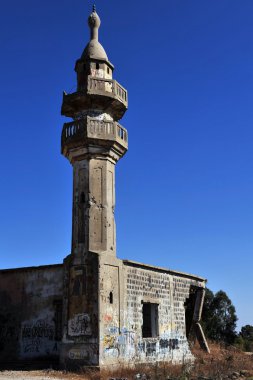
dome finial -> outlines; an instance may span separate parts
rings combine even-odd
[[[88,59],[86,58],[93,59],[97,59],[101,60],[108,61],[108,58],[104,49],[98,40],[98,33],[101,22],[98,14],[97,14],[95,5],[94,3],[93,8],[93,9],[88,19],[88,23],[90,30],[90,40],[85,49],[82,55],[82,59]]]
[[[90,40],[97,40],[98,42],[98,30],[100,26],[101,22],[99,17],[97,13],[96,12],[96,7],[94,3],[93,8],[93,10],[88,19],[88,23],[90,28],[91,34]]]

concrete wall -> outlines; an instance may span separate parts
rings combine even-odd
[[[83,366],[108,366],[120,364],[149,363],[160,361],[170,361],[178,363],[192,359],[186,332],[186,306],[191,304],[192,315],[188,315],[188,332],[192,321],[198,322],[201,314],[201,291],[205,286],[205,280],[194,276],[118,259],[110,255],[98,255],[91,252],[84,256],[70,256],[65,259],[64,265],[59,265],[0,271],[0,368],[9,367],[13,368],[17,365],[33,365],[37,368],[41,365],[51,366],[60,360],[61,366],[71,368]],[[150,334],[146,337],[143,330],[144,318],[144,308],[150,308]]]
[[[100,365],[123,363],[164,361],[180,362],[192,359],[186,334],[185,304],[190,295],[191,289],[205,288],[205,281],[196,277],[154,268],[117,260],[113,263],[111,261],[101,265],[101,276],[102,290],[100,294],[101,305],[100,356]],[[153,312],[157,309],[157,331],[154,337],[144,338],[142,329],[143,323],[143,303],[150,303],[155,306]],[[111,303],[110,296],[111,291],[113,295],[113,303]]]
[[[14,366],[20,363],[33,363],[44,362],[48,365],[58,360],[61,339],[62,321],[63,270],[63,265],[48,266],[0,271],[0,367]]]
[[[99,365],[99,350],[98,327],[99,320],[98,311],[98,256],[90,252],[88,255],[76,256],[72,255],[66,258],[64,264],[64,282],[65,286],[64,297],[63,322],[63,334],[61,352],[61,363],[62,367],[75,368],[82,366],[95,366]]]

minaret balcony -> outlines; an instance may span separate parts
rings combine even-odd
[[[61,150],[62,154],[66,156],[70,150],[75,149],[91,146],[93,145],[100,146],[107,148],[115,147],[122,155],[127,151],[128,147],[128,137],[127,130],[118,123],[113,121],[101,120],[87,116],[85,118],[64,124],[62,132],[61,141]]]
[[[112,115],[115,120],[118,120],[122,118],[128,106],[128,99],[127,90],[122,87],[116,80],[96,77],[89,75],[85,84],[79,88],[79,91],[71,94],[63,94],[62,114],[70,117],[74,117],[76,113],[86,109],[96,108]]]
[[[123,103],[126,108],[127,108],[128,103],[127,94],[127,90],[122,87],[116,80],[111,79],[97,78],[89,75],[88,78],[88,93],[94,95],[104,95],[108,96],[108,94],[114,98],[116,98],[121,102]]]

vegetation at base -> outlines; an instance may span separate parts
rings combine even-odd
[[[54,378],[64,380],[107,380],[111,379],[144,380],[234,380],[253,380],[253,355],[246,354],[234,347],[229,347],[219,344],[208,342],[210,347],[211,355],[200,349],[197,343],[191,348],[196,360],[192,363],[184,363],[177,365],[167,362],[160,362],[147,365],[142,364],[134,366],[129,363],[129,365],[122,365],[117,368],[113,366],[100,371],[84,369],[76,373],[56,371],[46,371],[46,379]],[[27,377],[21,376],[25,379]]]
[[[249,325],[243,326],[238,334],[236,331],[236,323],[238,319],[237,317],[235,308],[230,299],[225,292],[221,290],[214,294],[211,290],[207,288],[203,309],[202,318],[202,325],[207,339],[219,343],[223,343],[227,345],[234,345],[240,349],[247,352],[253,352],[253,326]]]
[[[219,342],[223,342],[227,344],[233,344],[237,335],[236,332],[236,325],[237,319],[235,308],[231,301],[225,292],[221,290],[215,294],[210,290],[206,288],[206,294],[203,309],[202,320],[203,328],[205,332],[207,338],[213,341]]]
[[[249,325],[246,325],[242,327],[240,332],[236,338],[235,342],[237,347],[238,347],[244,351],[249,352],[253,352],[253,326]]]

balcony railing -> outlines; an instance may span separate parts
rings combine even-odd
[[[62,140],[66,141],[79,134],[82,132],[83,128],[83,123],[79,121],[74,121],[76,122],[65,123],[62,132]]]
[[[71,144],[83,137],[84,138],[107,140],[118,141],[127,148],[128,139],[127,130],[118,123],[113,121],[103,121],[93,118],[88,117],[81,120],[77,120],[69,123],[65,123],[63,127],[62,134],[62,146],[67,144]]]
[[[88,78],[88,93],[93,94],[101,94],[101,95],[106,93],[109,94],[114,97],[118,98],[123,104],[127,106],[128,100],[127,96],[127,92],[116,80],[99,78],[98,78],[90,76]]]

